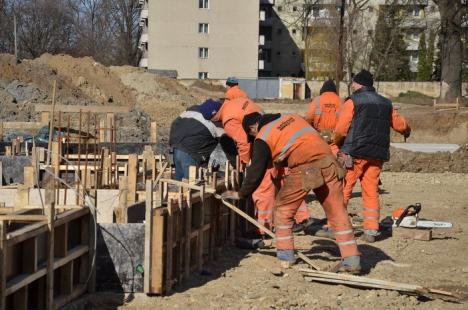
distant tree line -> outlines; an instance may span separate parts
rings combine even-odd
[[[92,56],[95,60],[108,65],[121,65],[125,64],[134,65],[138,63],[138,42],[140,34],[139,20],[140,10],[137,0],[0,0],[0,53],[14,53],[14,16],[16,16],[17,28],[18,54],[19,58],[35,58],[44,53],[65,53],[75,56]]]

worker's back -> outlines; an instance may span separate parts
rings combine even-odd
[[[338,95],[334,92],[325,92],[320,95],[314,98],[309,107],[307,117],[311,121],[311,125],[315,128],[320,131],[333,131],[336,125],[338,118],[341,105],[341,100]]]
[[[229,87],[225,94],[225,98],[226,100],[230,100],[238,98],[248,98],[248,96],[238,85],[234,85],[236,86]]]
[[[229,120],[234,119],[240,122],[241,125],[243,119],[245,115],[255,112],[263,113],[263,109],[253,101],[247,98],[237,98],[230,100],[226,100],[223,104],[218,114],[219,118],[218,119],[225,125]]]

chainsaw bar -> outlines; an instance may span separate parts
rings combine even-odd
[[[416,227],[427,228],[451,228],[453,227],[452,223],[448,222],[435,221],[423,220],[417,220],[417,222]]]

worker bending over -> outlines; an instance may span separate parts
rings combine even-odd
[[[239,82],[237,78],[235,77],[228,77],[227,82],[226,80],[226,85],[228,89],[225,94],[225,98],[226,100],[230,100],[238,98],[248,98],[248,95],[238,86]]]
[[[339,266],[339,271],[356,273],[360,271],[360,258],[352,227],[343,201],[342,182],[345,172],[343,168],[337,161],[327,144],[313,128],[299,115],[290,114],[288,115],[251,113],[244,118],[243,125],[255,139],[251,165],[247,167],[246,178],[238,192],[227,191],[223,194],[225,198],[238,199],[245,199],[257,188],[262,181],[265,171],[272,165],[289,167],[289,172],[275,200],[275,226],[277,253],[277,257],[284,267],[295,263],[293,231],[294,216],[310,190],[313,190],[318,200],[322,205],[332,228],[335,232],[336,240],[343,259]]]
[[[237,146],[240,159],[243,165],[247,165],[250,161],[251,157],[251,142],[242,124],[245,116],[252,113],[264,114],[262,108],[248,98],[237,98],[232,100],[225,100],[215,119],[222,122],[226,134],[234,140]],[[270,229],[273,224],[273,217],[274,203],[277,190],[277,184],[281,182],[281,179],[284,175],[284,169],[279,170],[275,167],[271,167],[263,172],[263,179],[256,188],[252,196],[256,209],[258,221],[263,225]],[[305,228],[313,222],[305,203],[303,203],[298,211],[296,216],[295,231],[299,231]],[[264,236],[264,231],[260,233]]]
[[[211,122],[211,118],[217,114],[223,103],[210,99],[200,105],[196,105],[189,108],[178,117],[174,121],[171,125],[170,132],[169,143],[173,150],[173,155],[177,180],[188,179],[189,166],[199,166],[208,164],[211,155],[218,145],[219,139],[224,132],[222,128],[218,128]]]
[[[379,233],[379,224],[380,212],[378,186],[381,169],[384,162],[389,160],[390,128],[409,138],[411,130],[406,120],[395,111],[390,100],[378,94],[373,86],[373,77],[370,72],[363,70],[354,76],[352,87],[354,92],[341,109],[339,120],[335,128],[334,141],[338,145],[346,164],[347,171],[344,188],[344,198],[346,206],[351,196],[352,190],[357,181],[360,180],[362,189],[364,228],[363,239],[368,242],[374,242]]]

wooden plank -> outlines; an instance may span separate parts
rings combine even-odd
[[[33,166],[25,166],[24,169],[23,173],[24,175],[24,182],[23,180],[24,185],[28,188],[34,188],[36,183],[35,179],[35,170]]]
[[[70,105],[55,105],[55,112],[75,113],[79,113],[81,109],[82,113],[126,113],[130,112],[130,107],[126,106],[98,106]],[[34,105],[36,112],[52,112],[52,105],[39,104]]]
[[[48,124],[48,122],[3,122],[3,128],[5,129],[24,130],[38,130],[40,129]]]
[[[153,184],[151,180],[146,181],[146,186],[145,225],[145,232],[144,255],[144,268],[145,272],[144,279],[144,292],[150,293],[151,279],[152,273],[150,272],[152,267],[151,265],[152,243],[152,237],[153,217],[152,213],[153,207]]]
[[[71,294],[65,296],[61,296],[56,299],[54,303],[54,309],[59,309],[68,304],[82,295],[87,292],[87,287],[82,285],[79,286],[75,288],[74,288]]]
[[[62,267],[61,266],[60,273],[60,280],[59,278],[60,284],[60,291],[61,295],[68,295],[72,293],[73,289],[73,261],[70,261]]]
[[[403,239],[410,239],[424,241],[428,241],[432,240],[432,230],[428,229],[405,228],[403,228],[405,227],[394,227],[396,228],[392,228],[392,237]]]
[[[57,257],[63,257],[67,256],[68,238],[68,223],[66,223],[60,226],[56,227],[55,228],[55,238],[54,243],[55,241],[54,256]]]
[[[151,143],[157,143],[157,123],[155,122],[151,122],[150,137],[151,137],[150,140]]]
[[[6,306],[6,299],[5,301],[6,293],[5,295],[6,287],[6,271],[7,273],[6,257],[5,252],[6,254],[6,241],[5,243],[6,235],[7,231],[6,230],[7,228],[4,221],[0,220],[0,310],[5,310]]]
[[[7,221],[26,222],[46,222],[48,221],[48,217],[43,215],[27,215],[8,214],[4,215],[0,215],[0,221]]]
[[[41,113],[41,122],[44,123],[48,124],[50,121],[50,111],[44,111],[42,112]],[[38,112],[40,111],[35,110]]]
[[[153,214],[152,237],[151,267],[150,274],[151,272],[150,294],[162,294],[164,285],[164,266],[165,262],[164,251],[164,236],[165,224],[164,217],[162,212],[162,208],[154,210]]]
[[[29,187],[21,184],[22,185],[18,185],[15,195],[15,204],[14,206],[15,210],[19,210],[23,208],[24,206],[29,204]]]
[[[198,249],[198,254],[197,252],[198,257],[197,260],[198,266],[198,270],[201,271],[204,263],[204,235],[205,235],[203,230],[205,223],[205,213],[204,215],[205,207],[205,203],[206,201],[204,197],[205,195],[205,188],[203,185],[201,193],[200,194],[201,201],[200,212],[200,217],[198,225],[199,229],[198,244],[197,243]]]
[[[106,115],[107,131],[106,138],[106,142],[114,142],[115,140],[115,136],[114,138],[113,133],[115,126],[115,114],[113,113],[107,113]]]
[[[166,224],[167,222],[166,231],[166,262],[165,267],[166,265],[165,272],[165,293],[168,294],[171,292],[172,288],[173,264],[173,246],[174,218],[174,214],[173,201],[169,199],[167,207],[168,213],[166,216]]]
[[[185,229],[186,233],[185,240],[185,261],[184,270],[185,278],[188,278],[190,276],[191,262],[191,245],[192,223],[192,193],[190,189],[187,194],[186,208],[185,213]]]
[[[101,143],[105,142],[106,123],[104,119],[101,119],[99,122],[99,142]]]
[[[123,176],[121,176],[119,180],[119,205],[117,209],[115,210],[116,220],[117,223],[127,223],[127,211],[129,203],[128,200],[128,184],[127,177]]]
[[[55,189],[54,168],[46,168],[46,173],[44,178],[45,190],[45,202],[48,219],[47,227],[48,227],[47,241],[46,278],[46,308],[50,309],[53,307],[54,293],[54,230],[55,208]]]
[[[137,180],[138,170],[138,157],[136,154],[132,154],[129,156],[128,165],[128,195],[127,200],[129,204],[134,204],[136,201]]]

